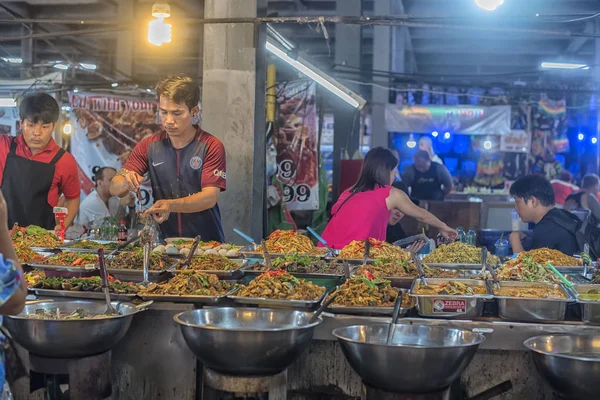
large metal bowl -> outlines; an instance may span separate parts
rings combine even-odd
[[[565,398],[572,399],[600,399],[600,336],[572,335],[545,335],[530,338],[523,343],[531,352],[534,362],[539,373],[554,390]]]
[[[385,324],[351,326],[335,329],[332,334],[337,337],[344,353],[351,366],[365,382],[376,388],[395,393],[419,393],[434,392],[445,388],[458,378],[470,362],[478,347],[486,339],[483,335],[467,330],[453,329],[441,327],[413,325],[396,325],[391,346],[385,344],[390,324]]]
[[[93,314],[101,314],[105,311],[106,305],[105,301],[61,299],[62,300],[53,300],[35,301],[25,305],[24,309],[19,315],[4,317],[4,324],[15,341],[30,352],[40,356],[54,358],[75,358],[91,356],[110,350],[126,334],[134,314],[140,311],[130,304],[117,302],[112,303],[122,315],[97,319],[73,320],[44,320],[27,318],[27,314],[33,314],[37,309],[52,310],[59,308],[61,313],[69,313],[82,308]]]
[[[196,356],[206,367],[218,373],[233,376],[265,376],[278,374],[292,364],[305,349],[313,337],[314,328],[323,321],[320,317],[317,322],[309,324],[312,313],[281,309],[220,307],[186,311],[175,316],[174,320],[180,324],[185,341]]]

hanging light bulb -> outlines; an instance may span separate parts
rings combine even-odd
[[[72,132],[72,127],[71,123],[68,122],[63,125],[63,133],[66,135],[70,135]]]
[[[170,17],[171,13],[170,7],[168,3],[164,3],[156,2],[152,8],[152,16],[156,18],[156,19],[150,22],[148,26],[148,41],[155,46],[161,46],[162,44],[171,42],[172,25],[165,22],[166,18]]]
[[[411,148],[415,148],[417,143],[416,142],[413,134],[411,133],[407,142],[407,147]]]
[[[494,11],[500,6],[504,3],[504,0],[475,0],[476,5],[484,10],[489,11]]]

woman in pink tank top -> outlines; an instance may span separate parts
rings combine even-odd
[[[448,239],[453,240],[457,237],[457,233],[429,212],[416,206],[403,191],[390,186],[394,180],[398,160],[390,150],[378,147],[370,150],[365,156],[359,178],[355,185],[341,194],[337,202],[332,209],[332,216],[322,235],[332,249],[341,249],[354,240],[364,240],[370,238],[385,241],[387,225],[397,223],[404,214],[414,218],[423,223],[437,228]]]

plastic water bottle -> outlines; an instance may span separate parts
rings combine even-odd
[[[105,217],[100,227],[100,239],[103,240],[109,240],[110,234],[110,222],[108,217]]]
[[[471,227],[467,233],[465,242],[468,244],[475,246],[477,242],[477,236],[475,231],[474,228]]]
[[[513,208],[511,216],[512,224],[512,230],[513,232],[517,232],[520,231],[520,222],[521,220],[519,216],[517,211],[514,209]]]
[[[465,242],[465,233],[463,227],[458,227],[457,230],[458,235],[457,236],[457,241],[460,242]]]

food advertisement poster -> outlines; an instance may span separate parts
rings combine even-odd
[[[316,82],[303,80],[279,84],[277,88],[277,99],[279,110],[277,127],[274,138],[277,151],[278,178],[283,184],[283,194],[284,200],[289,210],[315,210],[319,209],[318,166],[318,137],[316,99]]]
[[[79,174],[83,198],[92,191],[95,185],[91,179],[93,175],[92,170],[95,166],[102,167],[112,167],[118,170],[127,159],[130,153],[138,142],[158,131],[159,127],[157,123],[157,103],[153,100],[98,94],[69,92],[69,97],[72,110],[71,115],[71,122],[73,131],[71,139],[71,152],[79,165]],[[146,179],[142,186],[142,205],[147,206],[152,203],[151,188],[149,183]]]
[[[501,136],[500,151],[505,152],[528,153],[530,152],[531,144],[531,135],[527,131],[523,130],[511,130],[510,134]]]

